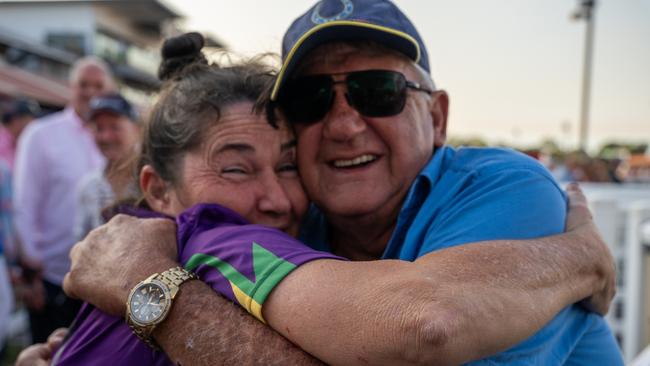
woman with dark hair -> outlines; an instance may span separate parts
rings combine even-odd
[[[265,299],[276,284],[295,268],[313,259],[338,258],[330,254],[309,249],[287,234],[297,235],[300,220],[307,208],[307,200],[301,186],[295,163],[295,138],[284,123],[273,127],[267,122],[262,105],[256,103],[268,89],[274,77],[267,67],[254,61],[226,67],[208,63],[202,53],[203,38],[195,32],[166,41],[162,51],[164,59],[159,72],[164,87],[145,128],[139,165],[139,180],[142,197],[137,207],[121,206],[116,211],[144,217],[165,217],[176,220],[178,227],[178,254],[181,261],[193,274],[179,268],[173,274],[187,275],[187,280],[197,276],[220,293],[243,306],[260,320],[264,321],[261,309]],[[165,365],[171,363],[163,352],[153,351],[148,346],[155,346],[150,337],[134,328],[135,334],[121,317],[110,316],[85,303],[71,329],[70,334],[53,359],[55,365],[117,364],[122,365]],[[133,321],[145,323],[157,317],[165,318],[152,294],[136,291],[133,295]],[[248,265],[253,267],[254,273],[248,273]]]

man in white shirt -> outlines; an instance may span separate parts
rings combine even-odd
[[[76,197],[75,189],[83,175],[103,167],[104,159],[96,145],[86,120],[89,110],[89,103],[92,98],[111,89],[113,85],[109,69],[103,61],[89,57],[79,60],[73,67],[70,79],[73,94],[70,103],[63,111],[41,118],[27,127],[18,142],[14,181],[14,205],[16,212],[16,227],[23,244],[23,253],[30,263],[36,263],[37,274],[31,281],[42,281],[45,299],[43,307],[29,309],[33,342],[43,342],[52,331],[59,327],[67,326],[76,314],[79,304],[66,297],[61,288],[63,277],[70,267],[68,252],[75,241],[73,231]]]

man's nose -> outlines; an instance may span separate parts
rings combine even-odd
[[[351,106],[346,95],[347,91],[345,85],[337,84],[335,87],[335,93],[333,102],[329,112],[324,119],[323,135],[328,138],[339,141],[346,141],[350,140],[365,130],[367,126],[365,121],[359,112]]]

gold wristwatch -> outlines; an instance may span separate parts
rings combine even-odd
[[[172,306],[172,302],[179,290],[180,285],[189,280],[197,278],[195,274],[180,267],[175,267],[160,273],[155,273],[148,278],[136,285],[131,291],[128,297],[127,303],[126,320],[136,336],[155,349],[160,349],[152,336],[153,331],[157,325],[161,323],[167,316]]]

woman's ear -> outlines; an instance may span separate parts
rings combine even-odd
[[[163,213],[170,214],[172,206],[172,194],[167,184],[154,169],[151,165],[145,165],[140,172],[139,181],[141,190],[149,207],[155,211]]]

